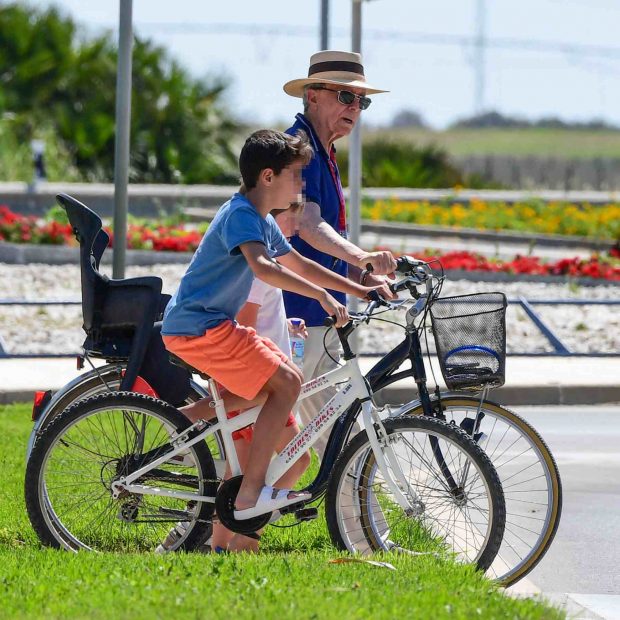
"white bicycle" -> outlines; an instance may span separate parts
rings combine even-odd
[[[234,519],[234,503],[242,478],[231,433],[257,420],[260,406],[228,420],[215,380],[209,379],[209,390],[217,421],[191,424],[178,410],[159,400],[144,395],[122,392],[100,394],[72,405],[50,423],[36,442],[27,466],[25,490],[28,513],[34,529],[44,544],[76,551],[80,549],[125,551],[154,550],[167,535],[171,524],[181,521],[188,523],[172,549],[196,549],[210,533],[215,510],[221,523],[233,531],[249,534],[265,526],[272,517],[270,512],[248,520]],[[461,560],[486,570],[494,560],[502,541],[506,518],[504,497],[499,477],[484,451],[461,428],[423,415],[386,420],[387,412],[374,405],[373,392],[347,342],[355,327],[367,321],[383,302],[377,299],[338,332],[344,352],[344,365],[303,385],[299,400],[334,386],[339,390],[304,429],[271,461],[265,483],[272,486],[321,435],[329,433],[328,446],[316,478],[305,488],[311,498],[282,510],[304,520],[316,516],[316,509],[308,505],[326,496],[326,515],[330,535],[335,545],[359,552],[359,541],[352,541],[351,532],[358,529],[369,549],[414,554],[429,539]],[[219,432],[234,477],[222,482],[206,441]],[[417,264],[401,259],[400,270],[421,284],[429,275]],[[361,405],[362,431],[347,443]]]

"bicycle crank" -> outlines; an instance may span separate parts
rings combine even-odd
[[[250,519],[238,520],[234,519],[235,501],[243,479],[241,474],[223,482],[218,491],[215,502],[215,506],[218,517],[220,521],[225,527],[234,532],[247,535],[255,532],[261,529],[267,525],[271,517],[271,512]]]

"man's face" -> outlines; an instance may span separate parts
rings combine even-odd
[[[341,104],[338,98],[338,90],[347,90],[357,95],[363,96],[366,94],[364,89],[350,87],[344,86],[340,87],[327,84],[321,89],[311,89],[315,93],[317,104],[317,111],[320,119],[335,139],[349,135],[359,118],[361,112],[357,98],[349,105]]]

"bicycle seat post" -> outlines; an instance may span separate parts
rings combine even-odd
[[[236,452],[230,431],[228,430],[229,422],[224,402],[219,390],[217,382],[210,376],[208,379],[208,390],[211,397],[211,401],[210,406],[214,408],[224,444],[225,450],[231,471],[233,475],[238,475],[241,471]]]

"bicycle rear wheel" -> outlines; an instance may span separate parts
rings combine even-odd
[[[54,418],[70,406],[84,399],[100,394],[119,391],[125,367],[121,363],[111,363],[100,367],[95,371],[90,371],[80,376],[81,378],[66,386],[53,396],[53,400],[43,414],[45,416],[36,430],[30,437],[27,453],[28,459],[36,438]],[[225,460],[223,443],[219,434],[214,434],[209,441],[209,448],[216,459]],[[186,400],[185,404],[191,404],[203,398],[208,393],[192,381],[192,389]]]
[[[362,431],[352,440],[337,461],[328,486],[326,506],[328,527],[333,543],[339,548],[366,554],[378,551],[390,551],[400,553],[416,553],[422,551],[447,551],[466,563],[471,563],[484,570],[490,566],[501,544],[505,521],[505,509],[502,488],[494,468],[482,450],[459,429],[434,419],[422,417],[410,417],[386,421],[384,425],[396,457],[397,465],[409,486],[409,499],[418,514],[407,515],[395,500],[378,466],[366,433]],[[445,474],[446,465],[455,484],[450,484]]]
[[[174,524],[183,522],[181,533],[168,550],[193,549],[201,545],[210,532],[214,503],[192,502],[163,495],[125,493],[117,499],[112,498],[111,483],[171,449],[171,435],[187,429],[190,423],[180,412],[162,401],[134,393],[117,392],[98,395],[75,404],[54,419],[36,442],[27,466],[25,485],[26,506],[33,527],[44,544],[69,550],[124,551],[153,551],[165,540]],[[135,483],[167,491],[188,492],[206,496],[215,496],[217,485],[214,463],[206,443],[200,442],[185,450],[182,457],[165,462],[138,479]]]
[[[529,573],[541,560],[552,543],[560,521],[562,504],[562,485],[557,465],[545,442],[530,424],[517,414],[497,404],[485,401],[480,409],[482,416],[476,429],[474,425],[480,401],[474,397],[457,396],[441,398],[441,412],[437,401],[432,402],[437,414],[447,422],[467,429],[491,460],[501,480],[506,504],[506,528],[502,545],[495,560],[486,573],[506,587],[511,585]],[[420,402],[401,408],[402,415],[424,415]]]

